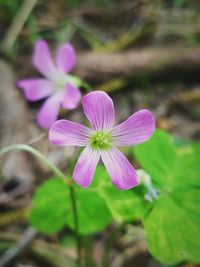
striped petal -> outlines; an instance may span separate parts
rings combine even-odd
[[[111,148],[113,149],[101,151],[101,157],[104,164],[108,172],[111,177],[113,183],[118,189],[125,190],[129,189],[138,185],[139,184],[139,180],[136,172],[134,168],[123,154],[124,153],[120,152],[117,148]]]
[[[63,146],[85,146],[88,144],[89,138],[91,135],[91,130],[88,128],[78,123],[73,122],[66,120],[57,120],[52,126],[49,132],[49,138],[52,143],[56,145]]]
[[[137,112],[136,112],[125,121],[117,126],[113,128],[112,133],[114,144],[117,146],[129,146],[139,144],[144,142],[150,138],[150,137],[153,133],[155,129],[155,121],[154,117],[150,111],[146,110],[141,110]]]
[[[78,161],[77,165],[76,165],[73,173],[73,177],[76,183],[81,186],[81,187],[86,188],[91,184],[95,171],[95,170],[100,158],[99,152],[96,150],[94,150],[88,146],[83,150],[83,151]]]
[[[82,101],[84,113],[90,122],[94,130],[110,130],[113,126],[115,118],[113,102],[111,98],[104,92],[100,91],[96,91],[94,92],[88,93],[88,94],[84,96]]]

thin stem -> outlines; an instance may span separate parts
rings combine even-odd
[[[105,267],[109,266],[110,264],[110,252],[119,235],[119,233],[122,227],[118,228],[117,228],[113,230],[110,234],[109,238],[107,240],[104,251],[102,266]]]
[[[40,160],[45,164],[58,176],[62,178],[66,179],[66,177],[63,172],[60,171],[56,166],[46,159],[46,157],[38,151],[32,147],[28,145],[22,144],[15,144],[17,145],[12,145],[1,149],[0,151],[0,155],[2,155],[11,151],[15,150],[19,151],[20,150],[26,151],[30,153]]]
[[[92,256],[92,244],[91,237],[89,236],[82,238],[81,237],[79,234],[79,224],[77,210],[75,194],[75,191],[73,185],[70,186],[71,198],[73,202],[74,223],[75,224],[77,243],[77,248],[78,262],[79,266],[89,267],[93,267],[94,262]],[[81,151],[82,150],[78,149],[75,154],[75,156],[70,165],[68,169],[68,170],[70,174],[72,173],[75,166],[76,162],[79,157],[81,153]],[[82,249],[84,252],[84,254],[82,254]]]
[[[85,267],[94,267],[94,264],[92,252],[92,240],[91,236],[86,236],[84,239],[85,256]]]
[[[74,223],[76,231],[77,247],[77,254],[78,258],[77,263],[78,261],[78,266],[81,267],[82,265],[82,261],[81,244],[82,246],[81,242],[81,238],[79,234],[79,225],[78,214],[76,200],[75,191],[73,185],[70,185],[70,192],[72,204],[73,213],[74,217]]]
[[[81,153],[81,149],[78,148],[75,152],[73,160],[69,161],[68,167],[68,171],[72,177],[72,175],[73,171],[77,162],[77,160],[79,157]]]
[[[79,234],[79,222],[77,206],[75,193],[75,189],[74,189],[73,185],[70,185],[70,191],[72,203],[72,206],[74,218],[74,223],[76,232],[77,250],[78,262],[77,260],[79,267],[83,266],[82,265],[82,242],[81,237]],[[69,165],[68,170],[71,177],[72,175],[72,174],[74,167],[76,163],[77,157],[78,159],[81,152],[79,148],[76,152],[74,159],[73,159]]]

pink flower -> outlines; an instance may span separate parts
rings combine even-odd
[[[52,143],[61,146],[80,146],[85,147],[76,165],[73,173],[73,177],[76,183],[85,188],[86,188],[91,184],[96,167],[100,159],[101,158],[113,182],[117,188],[122,190],[129,189],[139,184],[139,180],[136,172],[134,168],[120,150],[115,147],[120,146],[131,146],[145,142],[153,134],[155,127],[155,121],[153,115],[147,110],[141,110],[135,113],[122,123],[117,126],[114,126],[115,114],[113,103],[110,97],[105,93],[101,91],[95,91],[83,96],[82,103],[84,112],[92,127],[91,129],[80,124],[66,120],[59,120],[53,124],[49,132],[49,138]]]
[[[37,121],[40,126],[45,128],[49,128],[56,120],[58,116],[59,110],[61,106],[66,109],[72,109],[76,108],[81,97],[81,94],[79,90],[76,86],[76,77],[68,74],[74,67],[76,60],[76,55],[74,49],[71,44],[67,43],[62,45],[58,48],[54,64],[49,49],[47,42],[43,40],[40,40],[36,42],[33,55],[33,63],[34,65],[45,78],[41,78],[25,79],[18,81],[18,85],[24,92],[26,98],[30,101],[36,101],[45,98],[47,98],[39,112],[37,117]]]

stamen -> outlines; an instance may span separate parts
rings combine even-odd
[[[103,131],[99,131],[97,132],[91,137],[90,142],[90,146],[95,149],[100,150],[104,150],[108,149],[112,147],[112,138],[111,134]]]

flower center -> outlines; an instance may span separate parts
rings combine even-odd
[[[67,82],[69,82],[69,80],[66,74],[60,74],[62,75],[58,76],[56,81],[55,82],[56,86],[59,91],[62,90],[64,90],[64,87]]]
[[[104,150],[109,149],[112,145],[112,138],[111,134],[103,131],[99,131],[97,132],[91,137],[90,142],[90,146],[95,149],[98,150]]]
[[[62,73],[57,76],[55,81],[54,82],[56,87],[58,91],[63,91],[66,84],[69,83],[77,87],[79,86],[77,77],[69,74]]]

